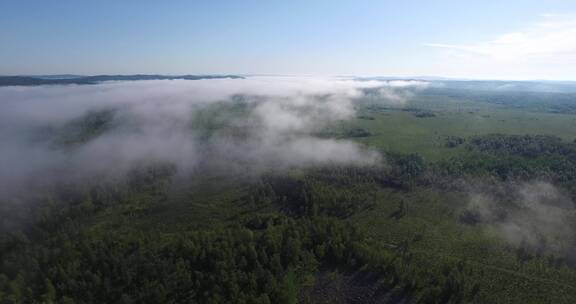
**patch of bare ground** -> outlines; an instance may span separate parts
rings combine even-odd
[[[304,304],[385,304],[408,304],[412,303],[406,297],[392,291],[379,283],[378,277],[376,274],[365,271],[346,272],[332,271],[322,271],[316,274],[314,282],[302,288],[299,297],[299,303]]]

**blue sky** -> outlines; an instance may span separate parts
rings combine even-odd
[[[458,1],[454,0],[354,1],[249,1],[243,1],[49,0],[0,0],[0,74],[47,74],[70,73],[87,74],[140,73],[189,74],[207,73],[337,75],[368,75],[401,76],[431,75],[453,77],[517,79],[576,79],[576,1],[558,0]]]

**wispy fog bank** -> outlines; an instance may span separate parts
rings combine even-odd
[[[143,162],[165,162],[173,164],[181,171],[189,171],[207,163],[220,162],[220,167],[239,168],[256,171],[266,168],[280,169],[333,163],[359,165],[373,164],[379,160],[379,154],[350,141],[318,137],[312,134],[332,123],[355,117],[354,101],[365,96],[366,89],[378,90],[391,102],[398,102],[406,97],[401,90],[425,85],[421,82],[401,81],[358,81],[350,79],[298,77],[250,77],[245,79],[171,80],[126,82],[108,82],[96,85],[41,86],[33,87],[8,87],[0,88],[0,182],[7,189],[20,185],[32,179],[41,180],[82,177],[95,175],[116,176]]]
[[[464,214],[465,220],[483,224],[486,232],[500,237],[513,247],[529,249],[536,252],[544,252],[562,256],[574,256],[575,240],[574,235],[575,229],[574,224],[575,212],[574,205],[569,196],[561,190],[550,183],[538,181],[518,183],[507,183],[471,192],[468,209]]]

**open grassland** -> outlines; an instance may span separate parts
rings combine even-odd
[[[355,138],[360,142],[387,151],[406,153],[417,153],[429,160],[438,160],[455,154],[458,150],[446,148],[446,137],[451,136],[466,137],[493,133],[522,135],[529,134],[551,135],[556,136],[568,141],[576,140],[576,115],[568,114],[527,111],[484,102],[451,99],[450,97],[427,96],[418,96],[400,106],[390,106],[368,101],[360,106],[358,118],[341,128],[347,129],[360,128],[368,131],[371,136]],[[418,117],[415,113],[419,110],[429,111],[435,116],[427,117]]]

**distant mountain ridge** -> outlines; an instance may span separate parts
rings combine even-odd
[[[47,85],[54,85],[75,84],[80,85],[95,84],[106,81],[128,81],[151,80],[190,80],[213,79],[243,79],[244,77],[236,75],[180,75],[176,76],[162,75],[157,75],[138,74],[134,75],[106,75],[84,76],[64,75],[68,77],[58,77],[61,75],[33,76],[0,76],[0,86],[24,86]]]

